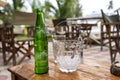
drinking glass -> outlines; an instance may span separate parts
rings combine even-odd
[[[82,51],[83,53],[82,49],[83,51],[82,47],[83,45],[81,40],[80,39],[76,40],[67,40],[63,38],[61,39],[63,40],[57,39],[54,41],[54,48],[56,48],[56,52],[54,53],[56,61],[57,61],[58,66],[60,70],[60,71],[64,72],[68,72],[66,73],[76,71],[81,61],[82,57]]]
[[[59,43],[58,45],[59,41],[60,40],[64,40],[66,38],[62,35],[52,35],[53,41],[53,54],[55,62],[56,63],[57,63],[56,56],[57,53],[59,48],[58,49]]]

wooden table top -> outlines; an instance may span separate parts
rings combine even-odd
[[[97,26],[97,23],[82,23],[78,24],[70,24],[73,25],[79,25],[85,27],[90,27]]]
[[[74,72],[70,73],[66,73],[62,72],[58,69],[58,67],[56,63],[55,64],[53,59],[50,59],[49,62],[49,70],[47,74],[39,75],[34,73],[34,63],[28,63],[15,66],[8,69],[11,73],[17,75],[21,77],[25,80],[120,80],[120,77],[115,76],[110,73],[110,63],[99,62],[91,60],[88,59],[84,60],[84,62],[80,64],[78,70]]]

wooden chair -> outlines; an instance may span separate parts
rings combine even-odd
[[[9,60],[13,60],[13,65],[19,64],[27,57],[31,58],[30,57],[31,55],[35,56],[34,55],[31,51],[33,49],[33,34],[35,24],[36,20],[36,14],[32,13],[28,13],[15,11],[13,14],[12,26],[11,24],[8,28],[6,25],[4,29],[3,32],[4,30],[3,41],[3,47],[4,45],[3,49],[4,47],[3,52],[4,64],[7,64],[11,61]],[[13,27],[19,27],[15,25],[26,25],[30,27],[27,27],[28,33],[30,35],[27,36],[22,38],[23,37],[18,38],[16,37],[13,29],[15,28]],[[20,59],[20,60],[17,59],[16,61],[16,55],[17,57],[16,53],[18,53],[18,55],[22,53],[23,55]],[[11,53],[11,56],[8,58],[7,54],[8,52]],[[10,45],[9,48],[11,50],[7,50],[8,44]],[[8,37],[8,36],[12,36],[13,37]],[[32,32],[33,33],[30,33],[28,32]],[[31,34],[32,34],[31,36],[30,34]]]
[[[0,14],[2,23],[0,23],[0,52],[2,52],[2,32],[3,26],[5,23],[7,10],[6,7],[10,4],[4,1],[0,1],[0,8],[3,8],[0,10]]]
[[[109,43],[109,47],[110,53],[111,63],[115,62],[116,60],[117,54],[119,54],[120,56],[120,22],[115,22],[111,23],[105,23],[102,25],[106,26],[106,32],[108,37]]]
[[[104,13],[102,9],[101,11],[103,22],[104,23],[108,23],[119,22],[119,14],[118,13],[114,15],[111,15],[109,16]],[[102,24],[101,29],[101,52],[103,50],[103,46],[106,45],[106,47],[109,42],[108,39],[108,36],[106,32],[106,26],[103,26]]]
[[[13,29],[12,25],[7,25],[3,27],[2,32],[3,33],[2,36],[2,45],[3,49],[2,47],[3,55],[3,59],[4,65],[8,64],[10,61],[11,59],[13,61],[13,65],[17,64],[16,63],[16,59],[15,54],[16,52],[14,42],[14,36]]]
[[[80,33],[84,34],[83,35],[83,37],[86,45],[85,46],[86,49],[89,44],[91,47],[91,41],[90,43],[91,40],[90,35],[92,27],[93,26],[95,25],[87,23],[83,24],[81,23],[80,25],[79,23]]]
[[[87,48],[89,44],[90,47],[91,45],[91,40],[90,36],[92,27],[95,26],[96,26],[96,24],[84,23],[80,23],[75,26],[77,26],[79,31],[78,32],[80,35],[81,33],[84,40],[85,48]],[[71,24],[74,25],[76,24]]]
[[[116,61],[117,52],[118,53],[120,53],[120,24],[119,20],[119,16],[118,12],[117,15],[108,16],[101,10],[104,22],[103,21],[101,29],[103,32],[101,34],[102,40],[105,39],[109,40],[108,41],[110,53],[111,62],[112,64],[115,60]],[[103,30],[104,27],[104,32]]]

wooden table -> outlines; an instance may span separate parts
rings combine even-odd
[[[34,64],[32,63],[23,64],[12,67],[8,69],[11,72],[12,76],[12,80],[120,80],[120,78],[111,74],[110,71],[110,65],[109,63],[99,62],[87,59],[85,60],[84,61],[81,65],[80,63],[78,70],[72,73],[64,73],[59,70],[57,66],[57,64],[55,64],[53,59],[50,59],[49,62],[49,70],[47,74],[39,75],[34,73]]]

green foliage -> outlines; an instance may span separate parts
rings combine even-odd
[[[11,5],[9,4],[4,7],[5,10],[5,16],[4,21],[6,24],[10,24],[12,20],[12,14],[14,10],[19,11],[20,11],[23,6],[24,8],[24,4],[23,0],[13,0],[13,4]],[[0,11],[1,13],[4,12],[3,10],[2,12],[2,8]],[[2,17],[4,16],[0,16],[0,20]]]
[[[53,4],[48,0],[45,1],[44,9],[46,10],[44,10],[46,14],[46,11],[48,16],[51,15],[47,13],[52,13],[54,16],[54,17],[59,18],[66,18],[77,17],[82,15],[82,7],[79,3],[79,0],[56,0],[57,6],[58,7],[53,6],[55,5]]]
[[[45,3],[43,7],[43,11],[45,16],[45,18],[49,18],[52,17],[51,12],[52,12],[51,7],[54,8],[52,4],[50,2],[46,1],[45,2]]]
[[[45,0],[44,5],[42,5],[40,1],[43,1],[41,0],[31,0],[27,2],[31,3],[30,4],[33,12],[36,12],[36,8],[41,8],[43,11],[46,19],[47,18],[52,18],[50,17],[54,18],[52,17],[57,18],[67,18],[78,17],[82,15],[82,7],[79,3],[79,0],[56,0],[57,6],[57,7],[51,2],[49,1],[51,0]],[[24,7],[24,3],[23,0],[13,0],[13,7],[10,7],[14,10],[20,11],[21,8]]]
[[[41,8],[42,9],[41,3],[40,0],[32,0],[30,4],[32,8],[32,11],[35,12],[36,12],[37,7],[38,8]]]
[[[15,10],[20,11],[20,10],[23,6],[24,2],[21,0],[13,0],[14,11]]]
[[[13,4],[12,5],[8,5],[4,8],[6,8],[6,14],[5,23],[9,24],[10,22],[11,24],[12,18],[12,14],[14,10],[19,11],[20,11],[23,6],[24,8],[24,4],[23,0],[13,0]]]
[[[51,0],[45,0],[44,5],[42,5],[40,1],[43,1],[41,0],[33,0],[29,1],[29,2],[32,8],[33,13],[34,12],[36,12],[36,8],[41,8],[43,11],[46,19],[47,18],[67,18],[78,17],[82,15],[82,7],[79,3],[79,0],[56,0],[57,6],[57,7],[51,2],[49,1]]]
[[[7,12],[5,20],[5,23],[8,23],[6,24],[11,23],[13,10],[13,7],[9,5],[7,5],[6,8],[6,12]]]

